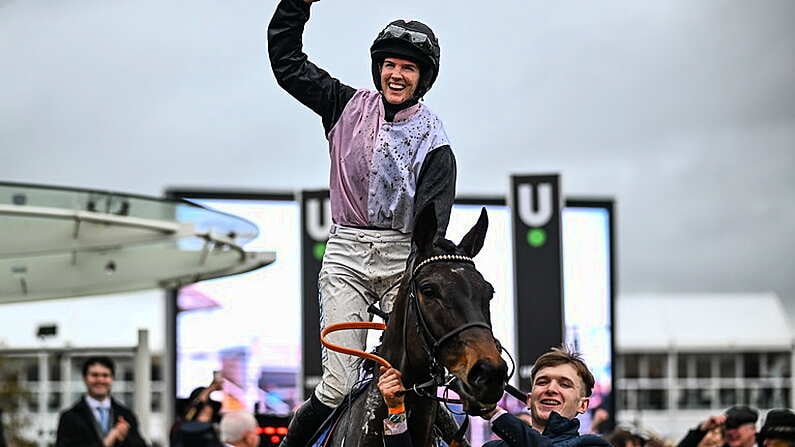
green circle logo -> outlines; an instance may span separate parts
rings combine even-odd
[[[324,242],[316,242],[313,248],[313,254],[315,258],[319,261],[322,260],[326,247],[326,243]]]
[[[527,236],[527,241],[530,246],[536,248],[543,246],[547,240],[547,236],[545,230],[541,228],[533,228],[528,231]]]

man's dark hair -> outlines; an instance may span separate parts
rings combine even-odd
[[[111,376],[115,376],[115,365],[113,361],[110,357],[106,356],[93,356],[89,358],[83,363],[82,372],[83,378],[87,375],[89,367],[96,364],[103,366],[111,370]]]
[[[595,383],[595,379],[582,358],[581,354],[570,350],[564,346],[560,348],[555,347],[538,358],[533,367],[531,375],[531,384],[535,384],[535,379],[537,372],[544,368],[557,366],[565,364],[570,364],[574,368],[578,375],[582,379],[584,386],[584,397],[590,397]]]

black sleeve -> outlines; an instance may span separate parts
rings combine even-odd
[[[58,424],[55,447],[68,447],[72,446],[77,447],[83,445],[87,441],[83,435],[85,429],[81,429],[81,423],[78,417],[72,411],[68,411],[61,414]]]
[[[418,179],[415,200],[415,218],[427,204],[433,203],[436,215],[437,225],[437,237],[444,237],[449,223],[451,210],[455,196],[456,174],[456,161],[450,145],[445,145],[431,151],[423,162]]]
[[[345,106],[357,90],[342,83],[309,61],[302,48],[302,36],[304,27],[310,16],[310,5],[302,0],[280,0],[267,31],[269,56],[273,72],[279,85],[295,98],[321,116],[326,134],[331,130],[341,114]]]
[[[493,432],[499,436],[508,445],[514,447],[552,447],[552,441],[525,423],[514,416],[506,413],[495,420],[492,425]]]
[[[697,428],[689,430],[683,439],[678,443],[677,447],[696,447],[703,439],[708,432],[700,430],[697,426]]]

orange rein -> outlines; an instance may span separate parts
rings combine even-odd
[[[340,323],[332,324],[322,330],[320,336],[320,341],[325,347],[334,351],[372,360],[388,369],[392,367],[388,361],[377,355],[354,349],[348,348],[331,343],[325,339],[326,335],[333,332],[341,330],[360,329],[366,329],[385,330],[386,326],[384,323],[374,322],[344,322]]]

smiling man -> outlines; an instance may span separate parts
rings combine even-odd
[[[82,373],[87,392],[74,406],[61,414],[58,425],[56,441],[56,447],[142,447],[146,445],[138,431],[138,422],[133,412],[110,396],[115,368],[114,362],[108,356],[89,357],[84,363]]]
[[[371,69],[375,90],[354,88],[344,84],[310,62],[302,49],[303,30],[310,17],[310,7],[314,0],[280,0],[268,29],[268,39],[270,62],[277,81],[286,91],[320,116],[329,145],[331,218],[333,222],[318,281],[322,328],[337,322],[370,320],[369,306],[377,303],[383,312],[390,312],[397,292],[397,286],[409,254],[415,215],[427,205],[433,205],[438,225],[438,237],[445,234],[455,193],[456,163],[441,121],[421,100],[433,85],[439,71],[440,51],[436,35],[422,22],[398,20],[389,23],[377,36],[370,49]],[[323,350],[323,377],[311,397],[295,414],[282,446],[304,447],[319,426],[349,391],[357,361],[353,356]],[[364,349],[366,340],[364,331],[347,331],[329,335],[331,342],[355,349]]]
[[[579,420],[575,417],[588,409],[589,401],[595,381],[593,376],[579,354],[563,349],[554,348],[536,359],[531,375],[532,388],[527,402],[531,415],[531,426],[498,407],[483,417],[490,420],[493,430],[502,440],[487,442],[484,447],[516,446],[537,447],[549,447],[559,445],[570,447],[608,447],[609,445],[604,439],[596,435],[579,435]]]

